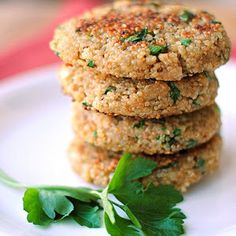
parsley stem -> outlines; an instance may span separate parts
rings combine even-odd
[[[123,210],[123,206],[111,200],[110,201],[111,203],[116,206]]]
[[[10,177],[6,174],[0,169],[0,182],[1,182],[6,185],[13,188],[20,188],[25,189],[27,186],[24,184],[17,181]]]

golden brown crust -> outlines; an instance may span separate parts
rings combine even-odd
[[[64,93],[70,95],[74,101],[79,102],[84,104],[86,109],[89,109],[112,115],[134,116],[144,118],[157,118],[180,114],[194,111],[213,104],[217,94],[218,82],[213,73],[207,73],[197,74],[192,77],[188,77],[176,82],[170,82],[151,80],[134,80],[122,78],[117,78],[113,76],[108,76],[100,73],[96,73],[91,69],[87,69],[85,70],[81,67],[76,68],[63,66],[59,73],[60,82]]]
[[[75,18],[62,25],[56,30],[54,38],[51,43],[51,47],[62,59],[66,63],[72,64],[76,66],[81,65],[87,68],[88,61],[93,60],[96,65],[94,69],[106,74],[111,74],[118,77],[130,77],[136,79],[145,79],[154,78],[158,80],[179,80],[187,75],[191,75],[195,73],[200,73],[204,71],[212,71],[227,61],[230,55],[230,41],[221,23],[215,20],[214,16],[204,11],[199,11],[182,6],[176,5],[165,5],[155,6],[149,3],[138,2],[134,3],[124,1],[96,9],[80,18]],[[149,47],[151,45],[166,46],[168,49],[156,55],[151,55]],[[130,40],[129,36],[136,36],[140,34],[146,28],[146,34],[138,40]],[[187,45],[181,45],[183,39],[189,39],[192,41]],[[186,17],[186,12],[186,11],[191,13]]]
[[[202,177],[211,173],[217,169],[219,165],[219,159],[221,147],[221,140],[219,136],[216,136],[207,143],[196,148],[185,151],[182,151],[173,155],[157,155],[149,156],[141,154],[137,155],[133,155],[134,157],[141,156],[152,159],[157,162],[157,169],[149,176],[141,180],[145,185],[151,182],[155,185],[164,184],[173,184],[178,189],[183,192],[185,192],[189,186],[200,181]],[[79,140],[74,140],[69,149],[69,159],[74,170],[85,180],[100,186],[106,186],[110,180],[110,176],[114,171],[118,163],[121,153],[116,153],[87,144],[83,143]]]

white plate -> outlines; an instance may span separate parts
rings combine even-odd
[[[7,82],[0,84],[0,168],[18,180],[30,184],[83,185],[87,185],[72,172],[66,158],[66,149],[72,137],[70,125],[70,99],[62,96],[56,77],[56,67],[52,66],[20,75]],[[221,68],[217,73],[220,79],[220,88],[218,102],[221,106],[223,122],[222,134],[224,139],[221,168],[216,174],[206,179],[192,188],[190,192],[185,195],[185,200],[180,206],[187,215],[186,226],[186,235],[193,236],[211,236],[236,235],[236,124],[236,77],[236,65],[231,63]],[[0,235],[23,236],[33,235],[38,236],[62,236],[66,235],[75,236],[81,235],[85,236],[102,235],[108,235],[104,229],[89,229],[81,227],[74,223],[61,223],[53,225],[47,229],[41,228],[27,223],[26,214],[22,209],[22,192],[0,185]]]

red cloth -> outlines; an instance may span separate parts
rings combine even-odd
[[[52,52],[49,48],[49,43],[52,38],[55,27],[60,23],[74,15],[79,15],[84,11],[104,2],[101,0],[65,0],[61,7],[59,12],[59,16],[42,32],[30,39],[15,47],[0,55],[0,80],[17,73],[37,67],[57,62],[59,60]]]

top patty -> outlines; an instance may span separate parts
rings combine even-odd
[[[90,66],[104,74],[110,74],[119,77],[128,77],[138,79],[143,79],[154,78],[158,80],[179,80],[185,76],[206,71],[211,71],[223,64],[229,59],[230,53],[230,41],[221,23],[212,15],[206,12],[188,8],[178,5],[163,5],[147,1],[138,1],[134,2],[122,1],[98,8],[86,14],[82,17],[77,17],[63,24],[57,28],[51,47],[62,60],[66,63],[74,65]]]

